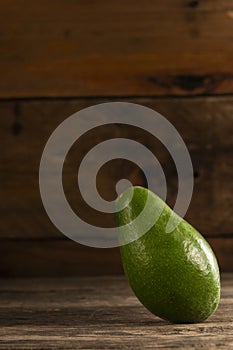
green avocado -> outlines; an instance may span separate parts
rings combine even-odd
[[[204,321],[216,310],[220,299],[220,278],[217,260],[210,246],[200,233],[187,222],[174,213],[167,204],[152,192],[145,188],[137,186],[129,188],[117,198],[115,219],[119,230],[120,250],[124,271],[135,294],[144,306],[156,316],[174,323],[196,323]],[[146,209],[139,222],[134,221],[142,212],[148,202],[150,207]],[[174,228],[168,232],[167,227],[169,219],[174,223]],[[152,222],[149,229],[142,235],[143,230]],[[156,222],[152,223],[153,217]]]

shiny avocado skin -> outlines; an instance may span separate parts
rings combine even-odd
[[[214,253],[207,242],[198,231],[193,228],[189,223],[182,219],[178,226],[171,232],[167,233],[165,229],[171,214],[173,214],[174,220],[178,217],[161,199],[152,192],[142,187],[137,186],[133,188],[133,197],[131,202],[122,210],[116,213],[116,222],[119,227],[135,219],[143,209],[148,195],[153,202],[153,210],[162,205],[163,209],[159,218],[153,227],[141,237],[137,238],[129,243],[120,247],[121,254],[124,270],[128,278],[130,284],[135,294],[144,306],[155,315],[174,323],[196,323],[201,322],[208,318],[216,309],[218,305],[220,297],[220,278],[218,265]],[[116,202],[116,208],[119,208],[129,198],[129,188],[123,194],[119,196]],[[123,243],[125,232],[120,231],[120,242]],[[137,237],[136,227],[134,233],[130,232],[131,237],[133,233]]]

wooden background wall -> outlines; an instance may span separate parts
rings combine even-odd
[[[195,186],[192,200],[186,218],[204,234],[216,253],[222,270],[228,271],[233,270],[233,98],[233,2],[229,0],[145,0],[141,1],[129,0],[120,1],[110,0],[0,0],[0,138],[1,142],[0,261],[0,274],[5,277],[16,276],[39,276],[122,273],[118,249],[98,249],[85,247],[67,239],[53,226],[46,214],[41,202],[38,183],[38,166],[43,148],[49,136],[59,123],[76,111],[94,104],[109,101],[130,101],[151,107],[164,115],[175,125],[187,144],[192,158],[195,174]],[[88,149],[102,140],[116,136],[132,137],[149,147],[158,157],[164,169],[168,183],[168,203],[173,204],[177,190],[177,181],[175,169],[170,157],[149,135],[118,125],[99,129],[98,134],[91,133],[74,145],[66,160],[64,171],[64,189],[73,209],[83,217],[99,224],[112,224],[112,217],[94,216],[92,211],[81,201],[76,184],[77,164]],[[135,184],[144,184],[144,179],[140,171],[131,164],[118,161],[102,169],[98,184],[100,191],[105,198],[114,198],[114,183],[124,174]]]

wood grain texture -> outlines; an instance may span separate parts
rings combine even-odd
[[[179,95],[233,93],[233,46],[232,42],[233,24],[232,16],[233,8],[232,1],[228,0],[200,1],[182,0],[152,1],[120,1],[106,0],[101,2],[85,0],[80,1],[64,0],[55,1],[1,0],[0,53],[1,78],[0,83],[0,97],[86,96]]]
[[[1,184],[1,230],[0,239],[52,238],[62,237],[49,220],[43,208],[39,193],[38,176],[40,158],[46,141],[55,128],[67,117],[73,113],[85,107],[108,100],[101,99],[81,100],[71,100],[13,101],[1,102],[0,136],[3,146],[0,156]],[[187,145],[191,155],[195,174],[195,184],[193,196],[186,218],[204,234],[209,236],[232,235],[233,219],[231,214],[233,185],[232,181],[233,171],[232,163],[233,129],[233,97],[217,98],[155,99],[132,99],[126,100],[148,106],[162,113],[177,128]],[[168,191],[168,203],[173,205],[177,192],[177,176],[175,167],[171,158],[166,150],[152,137],[141,130],[119,125],[113,125],[93,131],[81,138],[72,148],[66,160],[64,168],[64,189],[72,208],[82,217],[96,225],[104,225],[108,227],[113,225],[113,217],[109,215],[100,215],[89,208],[82,199],[77,187],[77,168],[83,156],[95,145],[104,140],[115,137],[125,137],[134,139],[151,149],[159,160],[167,177]],[[116,194],[115,185],[120,178],[124,177],[128,178],[135,184],[144,184],[144,179],[141,172],[136,168],[122,160],[107,167],[99,174],[98,181],[99,189],[104,198],[113,200]]]
[[[195,349],[204,348],[208,350],[219,349],[230,350],[233,346],[233,331],[232,314],[233,292],[233,274],[224,274],[222,278],[222,297],[217,311],[207,320],[203,323],[195,324],[171,324],[152,315],[140,304],[130,289],[128,283],[124,277],[109,277],[65,279],[41,279],[1,280],[0,287],[0,329],[1,347],[5,349],[80,349]]]

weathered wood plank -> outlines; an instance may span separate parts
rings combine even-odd
[[[3,144],[0,156],[1,184],[1,230],[0,239],[10,239],[41,238],[61,237],[58,232],[49,221],[41,203],[38,184],[38,173],[40,158],[45,144],[52,131],[69,115],[85,107],[106,101],[106,99],[81,100],[63,101],[25,101],[1,102],[0,137]],[[192,201],[186,218],[205,235],[232,235],[233,219],[231,214],[232,200],[232,182],[233,170],[232,166],[233,124],[233,97],[225,98],[165,99],[132,99],[128,101],[146,105],[160,112],[168,118],[182,135],[190,151],[195,171],[195,186]],[[143,131],[115,125],[91,133],[74,145],[66,161],[64,171],[64,187],[68,198],[74,210],[87,220],[92,219],[92,224],[113,226],[113,217],[109,215],[99,215],[86,206],[82,200],[77,188],[77,166],[80,162],[83,155],[97,143],[106,139],[114,137],[130,137],[146,145],[153,151],[161,163],[167,178],[169,203],[173,204],[177,191],[177,179],[176,170],[171,158],[161,145]],[[144,178],[138,170],[121,161],[104,170],[99,177],[99,187],[103,196],[110,199],[114,199],[116,182],[123,176],[130,179],[135,184],[144,184]]]
[[[2,117],[0,121],[1,142],[4,147],[1,154],[2,160],[6,169],[9,162],[9,167],[13,161],[17,162],[19,157],[27,150],[28,154],[29,168],[32,172],[39,164],[39,157],[48,138],[53,131],[61,122],[72,114],[86,107],[100,103],[120,100],[116,99],[95,99],[45,100],[26,100],[0,102],[1,113]],[[177,129],[188,146],[190,150],[216,150],[224,148],[231,148],[233,143],[232,138],[232,129],[233,97],[227,97],[219,98],[211,97],[206,98],[166,98],[162,99],[144,98],[136,98],[122,99],[128,102],[137,103],[148,106],[164,115]],[[116,137],[120,134],[124,136],[129,134],[129,129],[125,126],[122,128],[115,126],[112,131],[108,128],[104,128],[97,134],[103,138]],[[90,138],[89,143],[82,143],[78,146],[83,147],[82,151],[87,151],[93,141]],[[144,133],[133,131],[140,142],[144,139]],[[21,162],[16,167],[20,166],[19,170],[27,168],[28,162]],[[91,136],[97,137],[94,131]],[[149,146],[152,141],[149,139]]]
[[[222,297],[217,311],[205,323],[184,325],[173,325],[154,316],[141,305],[130,289],[125,277],[109,277],[65,279],[1,280],[0,287],[0,329],[1,347],[9,349],[87,349],[152,349],[156,348],[161,349],[230,349],[233,345],[232,305],[233,301],[232,294],[232,286],[233,276],[224,274],[222,281]]]
[[[39,157],[48,138],[53,131],[61,122],[72,114],[86,107],[104,102],[119,101],[118,99],[96,99],[49,100],[29,100],[1,101],[0,105],[1,111],[0,127],[2,147],[4,146],[1,156],[5,167],[13,161],[17,161],[21,154],[27,150],[29,164],[32,172],[31,162],[34,158],[33,169],[39,165]],[[128,98],[122,99],[128,102],[132,102],[141,104],[152,108],[163,114],[178,130],[187,144],[190,150],[219,149],[232,146],[232,126],[233,98],[229,97],[217,98],[213,97],[203,98],[165,98],[161,99],[145,98]],[[128,135],[129,129],[124,126],[123,128],[117,128],[112,130],[102,128],[100,136],[107,138],[109,134],[116,137],[121,133]],[[19,170],[24,169],[28,162],[19,162]],[[137,132],[136,135],[139,140],[143,140],[144,133]],[[83,149],[82,151],[88,150],[89,144],[79,144]],[[95,132],[91,135],[96,137]]]
[[[0,53],[1,78],[0,83],[0,97],[71,96],[103,96],[187,94],[233,93],[233,51],[232,38],[233,26],[232,15],[233,7],[232,2],[219,0],[202,2],[188,0],[148,1],[104,1],[100,4],[93,1],[57,1],[55,8],[53,2],[41,1],[37,2],[26,0],[1,0]]]
[[[119,248],[109,249],[101,249],[85,247],[69,240],[53,240],[49,241],[43,240],[12,241],[2,241],[0,245],[0,275],[3,277],[41,277],[87,275],[117,274],[122,273],[122,269],[119,252]],[[228,238],[207,238],[217,256],[221,270],[224,271],[232,271],[233,261],[233,239]]]

